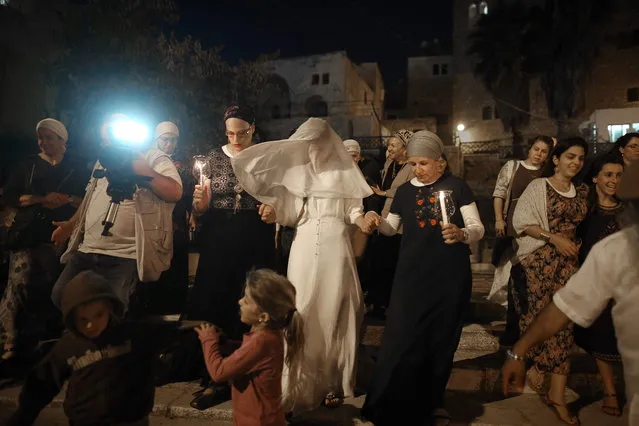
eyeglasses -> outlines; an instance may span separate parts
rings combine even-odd
[[[178,141],[178,137],[161,137],[159,138],[162,142],[167,143],[177,143]]]
[[[235,136],[240,137],[245,137],[249,135],[252,130],[252,127],[249,127],[249,128],[245,130],[241,130],[237,132],[233,132],[228,130],[225,131],[226,136],[229,137]]]

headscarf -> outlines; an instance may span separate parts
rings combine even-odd
[[[243,189],[252,196],[264,204],[274,205],[285,191],[301,198],[308,197],[327,198],[331,199],[362,198],[368,197],[372,192],[360,170],[346,151],[340,138],[325,120],[318,118],[309,118],[289,139],[258,144],[245,149],[230,159],[235,173]]]
[[[405,147],[409,144],[410,139],[414,133],[411,131],[405,129],[401,129],[391,135],[394,137],[398,139],[402,142],[403,146]]]
[[[68,142],[68,133],[66,128],[63,123],[57,120],[50,118],[46,118],[37,123],[36,128],[36,134],[42,128],[51,130],[59,136],[64,142]]]
[[[236,106],[231,106],[226,109],[224,116],[224,122],[230,118],[237,118],[245,121],[252,125],[255,123],[255,115],[253,111],[250,107],[244,106],[240,106],[234,105]]]
[[[422,130],[413,134],[409,142],[407,149],[407,157],[420,156],[436,160],[440,158],[443,153],[443,144],[440,138],[435,134],[426,130]]]
[[[179,137],[179,130],[176,124],[173,123],[169,121],[165,121],[158,124],[155,129],[155,139],[157,139],[163,135],[168,133],[172,133]]]
[[[354,152],[361,153],[361,149],[360,145],[356,140],[352,139],[348,139],[343,141],[343,144],[347,152]]]

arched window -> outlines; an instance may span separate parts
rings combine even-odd
[[[486,106],[482,108],[482,119],[485,121],[492,120],[493,118],[493,110],[491,106]]]
[[[469,22],[475,21],[474,20],[478,15],[478,9],[477,4],[473,3],[469,6],[468,13]]]
[[[488,13],[488,3],[485,1],[481,1],[480,5],[479,6],[479,13],[483,15],[487,15]]]
[[[315,95],[306,100],[305,105],[308,117],[324,117],[328,116],[328,106],[321,96]]]

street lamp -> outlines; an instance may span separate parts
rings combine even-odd
[[[463,123],[459,123],[457,126],[457,131],[461,132],[465,130],[465,125]]]
[[[453,138],[453,142],[455,146],[456,146],[460,145],[461,141],[461,139],[459,133],[465,130],[465,126],[463,123],[459,123],[456,127],[456,131],[454,133]]]

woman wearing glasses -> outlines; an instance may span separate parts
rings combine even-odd
[[[273,268],[275,258],[275,225],[264,223],[258,213],[259,202],[245,192],[238,182],[231,166],[231,158],[253,144],[253,135],[255,131],[255,118],[250,108],[239,106],[230,106],[224,116],[228,144],[215,148],[208,156],[208,176],[203,186],[195,185],[193,211],[201,225],[199,244],[200,257],[194,285],[190,293],[185,312],[187,319],[211,322],[222,329],[229,339],[242,341],[242,334],[249,329],[239,321],[237,301],[242,297],[246,273],[253,268]],[[213,385],[190,404],[195,408],[206,409],[225,396],[230,397],[230,390],[227,385]]]

